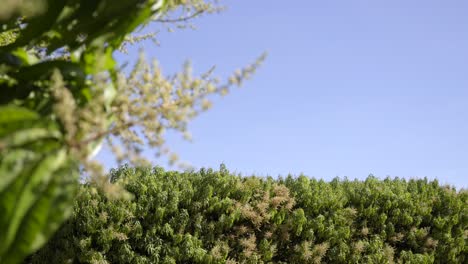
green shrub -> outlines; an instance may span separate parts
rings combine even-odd
[[[135,196],[130,200],[111,200],[91,185],[83,185],[77,198],[73,217],[64,225],[47,246],[28,259],[27,263],[465,263],[468,259],[468,196],[466,191],[440,186],[437,181],[393,179],[380,180],[371,176],[364,181],[352,181],[335,179],[330,182],[308,178],[304,176],[281,179],[236,176],[231,174],[222,166],[220,171],[206,170],[195,172],[165,172],[162,168],[146,169],[136,169],[125,166],[111,172],[112,181],[120,184]]]

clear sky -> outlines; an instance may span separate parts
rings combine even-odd
[[[240,89],[234,89],[228,96],[216,99],[214,107],[192,122],[190,128],[194,139],[193,143],[183,141],[181,136],[169,135],[169,144],[181,157],[196,167],[218,167],[223,161],[230,170],[247,175],[282,175],[303,173],[308,176],[329,180],[336,176],[362,179],[371,174],[381,177],[389,176],[438,178],[440,182],[467,188],[468,182],[468,0],[394,0],[390,1],[360,0],[301,0],[289,1],[259,0],[245,1],[223,0],[229,10],[219,15],[212,15],[193,21],[199,29],[160,34],[161,47],[146,43],[142,46],[150,57],[157,58],[168,74],[178,71],[185,59],[191,59],[195,68],[202,72],[217,64],[217,75],[228,76],[232,71],[249,63],[264,51],[269,51],[269,57],[254,77]],[[112,167],[108,151],[104,150],[98,157]],[[119,56],[120,61],[133,61],[134,51],[128,56]],[[155,164],[165,165],[163,160],[154,160]],[[149,30],[160,30],[157,25]]]

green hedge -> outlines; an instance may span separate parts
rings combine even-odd
[[[438,181],[394,179],[380,180],[371,176],[364,181],[354,181],[335,179],[330,182],[308,178],[304,176],[281,179],[236,176],[231,174],[222,166],[220,171],[204,170],[183,173],[167,172],[160,168],[148,169],[133,169],[125,166],[111,172],[112,181],[121,183],[135,198],[131,200],[110,200],[98,190],[88,185],[83,186],[76,201],[74,215],[44,248],[28,259],[26,263],[466,263],[468,259],[468,192],[438,185]]]

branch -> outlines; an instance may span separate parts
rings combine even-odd
[[[205,10],[198,10],[198,11],[191,15],[184,17],[173,19],[158,19],[154,20],[155,22],[166,23],[170,23],[185,22],[198,16],[205,12]]]
[[[107,136],[108,135],[121,131],[123,129],[127,129],[135,125],[135,122],[129,122],[127,123],[122,125],[108,130],[98,132],[92,136],[85,139],[81,141],[77,142],[70,143],[70,146],[77,149],[81,148],[81,146],[87,145],[97,140],[99,140]]]

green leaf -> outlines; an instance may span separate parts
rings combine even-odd
[[[9,50],[26,45],[31,44],[39,37],[51,28],[54,24],[65,6],[67,1],[61,0],[63,1],[47,0],[47,11],[39,16],[34,17],[30,20],[26,20],[27,25],[25,29],[22,30],[19,37],[16,41],[9,45],[4,47],[5,49]]]
[[[39,120],[39,116],[37,113],[26,108],[13,105],[7,105],[5,106],[0,106],[0,137],[4,136],[19,127],[23,127],[28,126],[30,127],[30,123],[33,123]]]
[[[39,59],[34,55],[27,51],[27,50],[23,48],[19,48],[13,52],[11,53],[14,55],[21,61],[23,65],[31,65],[39,62]]]
[[[1,147],[4,148],[18,147],[23,145],[29,143],[39,140],[48,139],[58,139],[61,137],[61,133],[56,130],[51,130],[47,128],[32,128],[18,131],[13,134],[8,136],[1,139]]]
[[[21,148],[17,150],[11,150],[5,155],[1,158],[0,163],[0,174],[2,177],[0,180],[0,193],[2,193],[10,184],[14,179],[20,175],[24,169],[29,164],[37,158],[37,154],[31,151],[22,150]]]
[[[15,122],[26,122],[32,120],[37,120],[40,116],[35,112],[25,108],[13,105],[7,105],[5,106],[0,106],[0,126],[4,124]]]
[[[63,221],[71,215],[73,202],[77,189],[76,190],[77,169],[68,166],[55,172],[50,182],[41,193],[38,198],[23,218],[16,235],[15,239],[10,248],[9,254],[4,255],[5,263],[17,263],[30,253],[35,251],[45,244],[51,235],[59,228]]]
[[[50,236],[53,230],[58,229],[58,220],[66,218],[62,211],[57,210],[53,207],[47,207],[46,204],[51,204],[57,195],[61,195],[59,190],[55,189],[55,182],[60,179],[66,179],[67,175],[54,175],[63,168],[67,163],[68,158],[65,150],[61,149],[50,153],[45,154],[34,160],[29,159],[27,164],[15,178],[8,177],[8,182],[3,182],[4,177],[0,175],[2,182],[2,190],[0,193],[0,211],[2,211],[0,218],[0,229],[5,231],[0,234],[0,263],[15,263],[21,260],[34,249],[36,249],[45,242],[44,238]],[[46,223],[44,218],[58,218],[45,228]],[[23,158],[30,158],[25,154]],[[41,225],[44,228],[36,228]],[[7,161],[3,160],[2,165]]]

